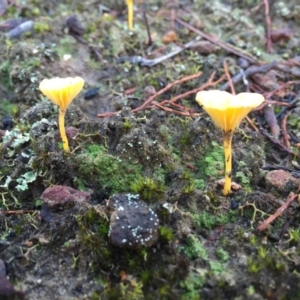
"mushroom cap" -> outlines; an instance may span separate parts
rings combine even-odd
[[[60,107],[60,109],[64,110],[68,107],[75,97],[79,94],[82,89],[84,85],[84,81],[81,77],[77,77],[71,78],[73,77],[62,78],[56,77],[49,79],[45,79],[40,83],[39,88],[44,95]]]
[[[201,107],[208,113],[215,123],[218,126],[226,132],[233,131],[247,115],[251,110],[257,107],[264,102],[264,98],[261,94],[255,93],[242,93],[235,95],[233,95],[225,91],[213,90],[208,91],[202,91],[198,92],[196,96],[196,100]]]

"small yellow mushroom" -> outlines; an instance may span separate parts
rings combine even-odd
[[[60,78],[56,77],[51,79],[45,79],[40,83],[39,88],[43,94],[53,102],[59,106],[59,127],[60,133],[63,143],[63,149],[69,153],[69,146],[68,141],[65,130],[65,126],[64,122],[66,110],[75,97],[80,93],[84,85],[84,80],[80,77],[71,78],[71,77],[64,78]]]
[[[233,95],[225,91],[212,90],[210,91],[201,91],[197,93],[196,100],[210,116],[218,127],[222,128],[223,136],[223,142],[225,157],[225,183],[223,191],[223,195],[229,195],[231,188],[231,179],[232,157],[232,138],[234,130],[238,127],[243,118],[245,118],[250,111],[263,103],[265,99],[261,94],[253,93],[241,93],[237,95]]]
[[[128,10],[128,28],[129,30],[133,30],[133,0],[126,0],[126,2]]]

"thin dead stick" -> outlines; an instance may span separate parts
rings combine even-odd
[[[300,196],[291,192],[288,197],[286,201],[281,207],[277,209],[277,211],[262,223],[257,229],[258,231],[262,231],[266,229],[269,224],[271,223],[285,211],[292,202],[293,201],[298,197]]]
[[[277,119],[275,114],[273,105],[267,105],[265,106],[264,107],[264,118],[268,125],[273,136],[273,137],[278,138],[280,134],[280,129],[278,124]]]
[[[143,16],[146,27],[147,34],[148,36],[148,40],[147,44],[148,46],[152,45],[153,41],[152,40],[150,29],[150,28],[148,20],[145,9],[143,9]]]
[[[38,211],[36,210],[10,210],[6,211],[0,210],[0,215],[16,215],[23,214],[34,213]]]
[[[248,116],[245,117],[247,121],[253,129],[257,132],[259,132],[259,130]]]
[[[155,59],[148,59],[141,57],[137,57],[138,61],[141,66],[148,67],[150,68],[165,61],[166,60],[175,56],[194,45],[199,39],[197,36],[195,39],[185,44],[180,47],[178,46],[176,50],[174,50],[174,51],[162,56]]]
[[[202,114],[200,113],[196,113],[181,111],[174,110],[174,109],[163,106],[159,103],[158,102],[154,102],[153,105],[157,106],[159,108],[168,112],[177,114],[185,116],[198,116]]]
[[[272,104],[278,105],[281,106],[289,107],[290,105],[290,103],[288,102],[275,101],[271,100],[265,100],[262,105],[261,105],[257,108],[253,110],[260,110],[266,106]]]
[[[260,125],[260,133],[264,136],[268,138],[271,142],[277,146],[282,150],[286,152],[295,156],[295,157],[299,157],[299,154],[291,149],[282,144],[281,144],[279,140],[269,135],[267,131]]]
[[[214,82],[213,81],[214,75],[215,77],[215,72],[213,72],[210,78],[206,84],[202,85],[202,86],[192,90],[184,93],[180,95],[178,95],[170,100],[166,100],[161,103],[169,102],[173,103],[178,100],[188,96],[192,94],[197,93],[197,92],[205,89],[211,86],[214,86],[221,82],[225,79],[225,75],[221,76],[219,79]]]
[[[274,94],[281,90],[282,90],[287,87],[293,84],[300,84],[300,80],[297,80],[293,81],[289,81],[284,84],[280,86],[276,89],[270,92],[265,93],[264,95],[266,99],[267,99],[271,98]]]
[[[199,73],[192,74],[175,81],[169,84],[165,87],[150,97],[140,106],[134,109],[133,112],[137,112],[144,109],[151,104],[152,101],[158,96],[164,93],[170,89],[174,86],[178,84],[180,84],[186,81],[192,80],[197,78],[201,76],[202,74],[202,72],[197,72]],[[116,112],[111,112],[100,114],[98,114],[98,117],[104,117],[113,116],[120,112],[121,111],[114,111]]]
[[[164,93],[170,89],[174,86],[178,84],[180,84],[186,81],[189,81],[197,78],[201,76],[202,74],[202,72],[198,72],[198,73],[191,75],[185,77],[175,81],[169,84],[164,88],[159,91],[155,94],[149,98],[140,106],[133,110],[133,112],[136,112],[144,109],[158,96]]]
[[[267,47],[267,51],[268,53],[272,53],[273,51],[272,47],[271,34],[271,20],[269,12],[269,4],[268,0],[263,0],[265,8],[266,27],[266,37],[267,41],[266,43]]]
[[[278,62],[276,61],[274,61],[274,62],[260,66],[251,66],[248,68],[242,73],[240,72],[232,78],[232,83],[235,84],[247,77],[257,73],[266,73],[270,70],[276,66],[277,66]],[[228,81],[227,83],[220,87],[220,90],[227,90],[229,86],[229,85]]]
[[[230,52],[237,55],[237,56],[242,57],[246,59],[252,63],[257,64],[260,62],[257,59],[250,55],[241,51],[241,50],[233,46],[219,40],[208,35],[191,25],[185,22],[178,18],[174,19],[180,24],[192,31],[196,33],[203,38],[204,38],[213,43]]]
[[[231,77],[229,73],[228,68],[226,61],[225,60],[223,65],[225,74],[228,80],[228,83],[231,89],[231,93],[234,95],[236,94],[235,92],[234,85],[233,85]]]
[[[286,147],[290,148],[290,140],[289,142],[290,137],[287,131],[287,127],[286,125],[288,116],[292,113],[291,112],[290,110],[284,117],[282,120],[282,125],[281,123],[282,129],[282,133],[284,141]]]

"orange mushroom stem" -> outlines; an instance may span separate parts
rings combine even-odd
[[[241,93],[237,95],[233,95],[225,91],[213,90],[209,91],[201,91],[197,93],[196,100],[210,116],[218,127],[222,128],[223,136],[223,142],[225,158],[225,182],[223,192],[224,195],[228,195],[231,190],[231,180],[232,176],[231,172],[232,168],[232,139],[234,131],[239,125],[243,118],[253,109],[259,106],[265,99],[261,94],[253,93]]]
[[[82,89],[84,85],[84,80],[80,77],[71,78],[71,77],[64,78],[60,78],[56,77],[51,79],[45,79],[40,83],[39,88],[43,94],[53,102],[59,106],[59,129],[63,144],[63,149],[69,153],[69,145],[65,129],[65,116],[67,107],[69,106],[75,97],[79,94]]]
[[[231,179],[232,173],[231,175],[232,169],[232,142],[233,132],[231,131],[229,132],[223,132],[223,143],[225,158],[225,181],[224,185],[223,192],[224,195],[228,195],[230,193],[231,189]]]
[[[133,4],[133,0],[126,0],[126,2],[128,10],[128,28],[129,30],[133,30],[133,11],[134,9]]]

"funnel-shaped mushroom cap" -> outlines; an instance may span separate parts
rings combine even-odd
[[[233,95],[225,91],[213,90],[208,91],[202,91],[198,92],[196,96],[196,100],[201,107],[208,113],[215,123],[219,127],[226,132],[233,131],[237,127],[238,127],[243,118],[253,109],[257,107],[264,102],[264,98],[261,94],[253,93],[241,93],[237,95]]]
[[[51,79],[45,79],[40,83],[39,88],[44,95],[60,107],[60,109],[64,110],[68,107],[75,97],[79,94],[82,89],[84,85],[84,80],[80,77],[71,78],[71,77],[64,78],[60,78],[56,77]]]

